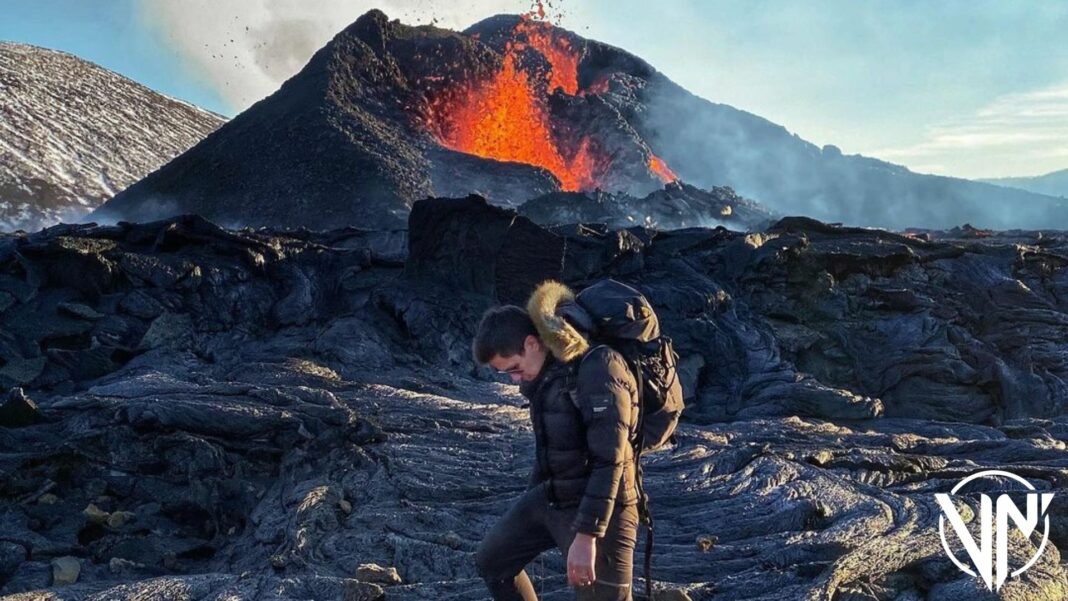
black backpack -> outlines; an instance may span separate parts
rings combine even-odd
[[[620,353],[626,360],[635,376],[639,388],[640,396],[638,439],[634,441],[636,452],[646,452],[660,448],[672,439],[683,408],[681,389],[677,376],[677,356],[669,337],[661,335],[659,321],[650,303],[638,290],[614,280],[604,279],[580,291],[574,299],[574,305],[561,307],[560,314],[575,327],[587,334],[594,344],[608,345]]]
[[[673,348],[671,339],[661,334],[659,321],[650,303],[638,290],[614,280],[605,279],[589,286],[575,296],[574,303],[560,307],[559,314],[576,328],[583,331],[596,344],[605,344],[619,352],[626,360],[635,376],[641,401],[636,439],[633,443],[635,449],[636,479],[639,495],[639,516],[647,527],[645,562],[646,594],[651,600],[651,557],[653,541],[653,526],[648,497],[644,490],[640,458],[642,453],[660,448],[674,440],[674,434],[684,406],[681,388],[677,375],[678,356]]]

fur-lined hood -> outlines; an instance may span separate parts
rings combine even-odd
[[[537,286],[527,302],[526,309],[535,326],[542,341],[556,358],[565,363],[584,355],[590,347],[589,339],[560,315],[562,310],[570,309],[581,311],[574,302],[575,293],[563,283],[553,280],[546,280]]]

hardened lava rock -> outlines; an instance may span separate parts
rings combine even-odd
[[[536,283],[551,276],[577,287],[607,275],[634,284],[650,297],[677,347],[688,407],[677,447],[647,455],[645,472],[656,523],[655,589],[691,599],[945,601],[1062,599],[1068,592],[1061,550],[1068,544],[1065,390],[1066,238],[1057,232],[921,231],[897,234],[790,217],[750,234],[719,227],[665,231],[577,224],[545,227],[477,197],[426,200],[415,205],[407,230],[229,230],[190,215],[144,224],[57,226],[32,235],[0,236],[0,524],[0,594],[15,599],[483,599],[486,593],[472,561],[478,540],[521,490],[533,458],[527,411],[516,389],[471,364],[469,343],[481,311],[497,302],[521,302]],[[995,594],[954,566],[941,549],[935,495],[981,469],[1007,469],[1056,497],[1050,511],[1049,543],[1033,567]],[[529,570],[544,599],[569,599],[561,555],[553,551]],[[1039,536],[1010,538],[1011,564],[1017,567],[1037,550]],[[979,499],[975,493],[959,499],[962,515],[976,515]],[[981,492],[995,496],[1012,486],[994,481]]]

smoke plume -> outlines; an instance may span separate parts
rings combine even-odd
[[[143,0],[138,5],[140,18],[180,55],[189,71],[218,93],[234,113],[242,111],[254,102],[272,93],[287,79],[300,70],[313,54],[337,33],[371,8],[381,9],[391,18],[396,18],[408,24],[431,24],[454,29],[462,29],[483,17],[502,12],[521,12],[531,9],[528,2],[512,0],[473,0],[445,3],[422,0],[325,0],[311,4],[302,0]]]

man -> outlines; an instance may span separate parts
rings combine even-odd
[[[635,379],[620,353],[606,346],[590,347],[588,340],[560,316],[562,307],[573,306],[574,293],[558,282],[545,282],[534,291],[525,310],[514,305],[492,308],[483,315],[472,346],[475,360],[509,374],[529,401],[535,436],[536,461],[527,489],[484,537],[476,554],[476,564],[494,599],[531,601],[538,599],[524,567],[542,552],[557,546],[567,559],[567,578],[578,599],[631,601],[631,584],[638,519],[634,456],[631,442],[636,434],[639,401]]]

